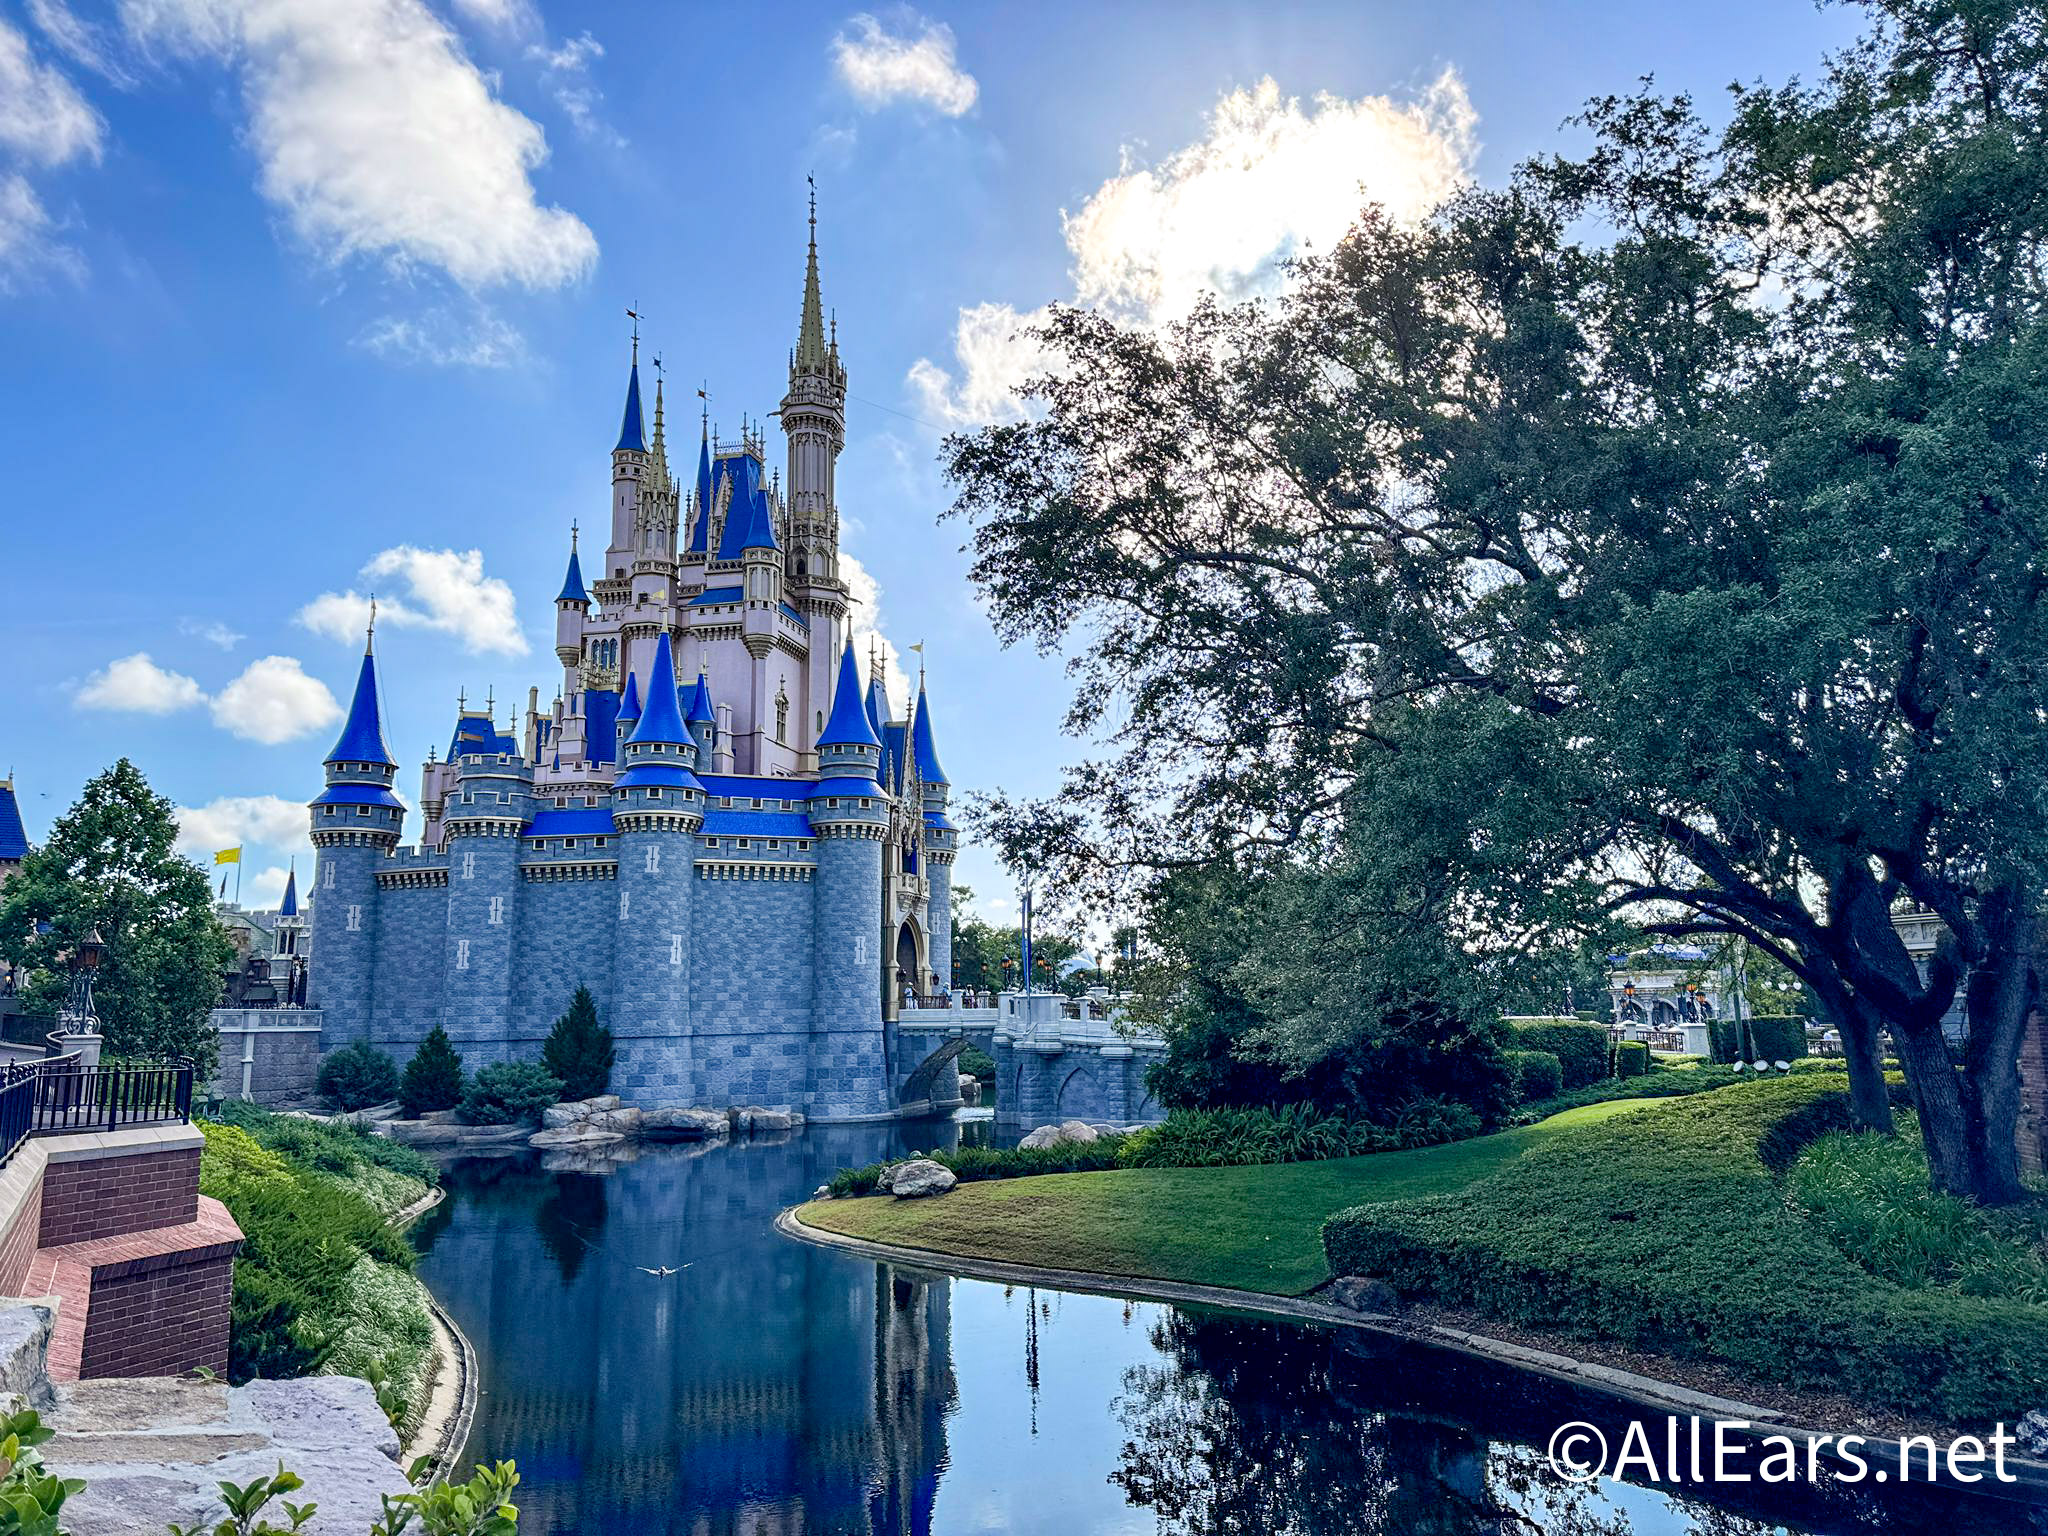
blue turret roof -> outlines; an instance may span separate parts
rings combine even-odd
[[[776,548],[772,519],[765,491],[761,486],[758,466],[750,454],[743,454],[734,462],[732,494],[716,557],[722,560],[739,558],[746,548]]]
[[[0,783],[0,860],[19,860],[27,857],[28,845],[15,791],[11,779]]]
[[[382,730],[373,650],[367,644],[355,691],[342,733],[325,762],[357,762],[396,767]]]
[[[708,434],[700,444],[700,458],[697,477],[697,515],[690,532],[686,553],[701,554],[708,552],[708,526],[715,495]]]
[[[588,604],[589,600],[580,571],[579,557],[572,539],[572,550],[567,569],[564,585],[557,599],[558,603],[566,602]]]
[[[643,714],[629,738],[629,744],[652,743],[683,744],[691,742],[679,708],[670,647],[664,636],[657,642]]]
[[[629,375],[629,383],[620,438],[615,451],[646,451],[646,440],[643,426],[640,387],[637,369],[637,351]]]
[[[715,723],[716,717],[705,674],[701,670],[685,709],[685,719],[689,724],[705,723]]]
[[[618,720],[637,720],[642,715],[642,707],[637,676],[629,672],[622,701],[618,711]]]
[[[288,871],[287,885],[282,896],[278,912],[279,918],[296,916],[299,909],[295,877],[295,866]]]
[[[519,744],[509,735],[499,731],[493,719],[487,714],[466,713],[459,714],[446,755],[451,762],[465,756],[484,755],[518,755]]]
[[[818,740],[819,747],[845,745],[874,747],[879,745],[862,700],[856,659],[850,637],[843,654],[829,718]]]
[[[919,778],[926,785],[945,785],[947,781],[943,770],[936,756],[928,701],[921,681],[915,708],[913,735],[913,749]]]
[[[582,696],[587,726],[585,759],[592,764],[610,764],[616,760],[616,734],[620,697],[616,690],[587,690]]]

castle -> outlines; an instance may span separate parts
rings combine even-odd
[[[617,1045],[613,1089],[644,1108],[759,1106],[800,1111],[815,1121],[892,1115],[906,1072],[896,1017],[950,977],[952,825],[922,676],[907,718],[894,720],[877,663],[862,687],[841,566],[835,464],[843,446],[847,378],[821,302],[814,205],[800,324],[779,416],[787,441],[787,484],[768,473],[762,435],[714,443],[706,421],[692,487],[670,474],[659,377],[650,434],[644,424],[636,331],[620,436],[611,456],[610,529],[601,567],[587,583],[574,536],[555,612],[561,683],[551,709],[530,693],[521,737],[461,705],[447,755],[423,767],[419,844],[399,847],[405,811],[382,726],[372,626],[349,712],[309,811],[315,849],[310,1004],[321,1011],[320,1050],[365,1040],[403,1060],[438,1023],[470,1066],[533,1058],[578,985],[588,986]],[[933,1108],[959,1098],[949,1057],[942,1082],[919,1086]]]

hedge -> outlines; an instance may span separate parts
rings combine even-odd
[[[1807,1056],[1807,1041],[1804,1018],[1789,1016],[1755,1016],[1746,1021],[1751,1041],[1759,1058],[1770,1062],[1795,1060]]]
[[[1632,1078],[1647,1074],[1650,1069],[1650,1052],[1648,1044],[1642,1041],[1624,1040],[1614,1046],[1614,1077],[1621,1079]]]
[[[1609,1076],[1609,1036],[1606,1026],[1570,1019],[1541,1019],[1510,1022],[1515,1043],[1520,1049],[1549,1052],[1559,1058],[1564,1088],[1571,1089],[1597,1082]]]
[[[1816,1223],[1786,1200],[1775,1176],[1819,1135],[1848,1126],[1847,1097],[1830,1073],[1804,1072],[1740,1086],[1653,1114],[1624,1116],[1546,1140],[1488,1179],[1451,1194],[1356,1208],[1331,1217],[1323,1231],[1330,1272],[1381,1276],[1406,1293],[1473,1308],[1512,1324],[1549,1327],[1677,1356],[1718,1360],[1756,1378],[1797,1388],[1840,1390],[1880,1407],[1967,1422],[2014,1418],[2048,1400],[2048,1307],[1895,1285],[1869,1273],[1839,1250]]]
[[[1509,1053],[1510,1064],[1515,1074],[1519,1099],[1523,1102],[1539,1101],[1553,1097],[1562,1090],[1562,1072],[1559,1057],[1548,1051],[1518,1050]]]

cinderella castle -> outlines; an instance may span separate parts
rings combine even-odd
[[[800,324],[779,417],[787,442],[787,478],[769,473],[761,434],[715,443],[706,425],[692,484],[670,472],[660,379],[648,431],[635,340],[618,443],[612,452],[609,533],[600,568],[586,573],[574,536],[554,614],[561,681],[551,709],[531,693],[522,733],[501,730],[493,714],[459,710],[446,757],[423,766],[419,844],[399,846],[405,813],[381,720],[373,627],[346,722],[309,811],[316,849],[310,1002],[321,1011],[321,1051],[364,1039],[404,1061],[435,1024],[443,1025],[468,1065],[533,1058],[578,985],[588,986],[617,1045],[613,1089],[644,1108],[758,1105],[839,1121],[894,1113],[899,1009],[950,976],[950,869],[957,844],[922,676],[907,719],[894,719],[877,663],[862,686],[840,561],[835,466],[844,441],[846,374],[821,304],[814,205]]]

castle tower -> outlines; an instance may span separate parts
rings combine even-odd
[[[884,959],[880,945],[883,851],[888,823],[887,803],[876,783],[881,748],[863,704],[856,660],[849,640],[840,659],[831,712],[818,743],[820,779],[810,801],[810,818],[817,842],[813,951],[812,1114],[823,1119],[885,1114],[891,1108],[894,1062],[882,1020],[881,994]]]
[[[797,345],[791,353],[788,389],[781,403],[780,420],[788,440],[788,534],[785,564],[794,605],[812,627],[805,699],[821,702],[831,693],[838,652],[848,632],[847,592],[839,571],[839,513],[836,500],[836,461],[844,446],[847,379],[836,345],[836,325],[828,339],[822,302],[816,235],[816,190],[811,195],[804,288]],[[814,722],[805,720],[799,746]]]
[[[716,745],[717,725],[716,714],[711,700],[707,676],[700,670],[685,713],[685,722],[696,749],[696,762],[700,769],[709,771]]]
[[[644,1107],[682,1107],[697,1104],[689,998],[693,937],[691,923],[697,833],[703,822],[705,795],[694,771],[698,750],[682,719],[670,645],[665,636],[655,647],[642,712],[622,751],[623,767],[613,786],[613,824],[618,840],[617,907],[613,951],[613,1030],[620,1056],[614,1087]]]
[[[322,1048],[327,1050],[368,1038],[373,1006],[377,897],[376,871],[398,843],[405,809],[393,791],[397,768],[382,729],[374,651],[374,606],[372,624],[346,723],[325,764],[326,788],[309,806],[311,840],[316,850],[312,948],[320,956],[308,1001],[324,1009]]]
[[[632,735],[642,714],[642,705],[637,674],[628,673],[615,724],[616,741],[613,760],[623,764],[625,746]]]
[[[632,567],[636,556],[636,538],[646,502],[651,498],[652,465],[644,430],[637,362],[637,335],[636,331],[620,437],[612,455],[612,496],[610,541],[602,571],[595,584],[597,600],[609,611],[621,610],[630,603]]]
[[[951,867],[957,853],[957,834],[946,813],[950,788],[936,755],[929,703],[921,675],[912,726],[912,757],[921,794],[921,805],[908,808],[911,815],[922,815],[925,873],[929,892],[925,920],[929,965],[940,989],[950,989],[952,982],[951,948],[952,916],[950,893]]]
[[[465,1056],[479,1065],[518,1054],[519,1044],[507,1041],[506,1021],[512,1017],[516,908],[522,887],[518,864],[521,830],[533,815],[533,766],[515,752],[474,752],[460,756],[455,789],[444,806],[444,842],[448,859],[443,1025]]]
[[[563,586],[556,601],[557,615],[556,655],[564,670],[563,689],[565,695],[572,698],[580,688],[580,669],[584,631],[589,618],[590,600],[585,588],[579,560],[577,531],[572,524],[572,546]]]

